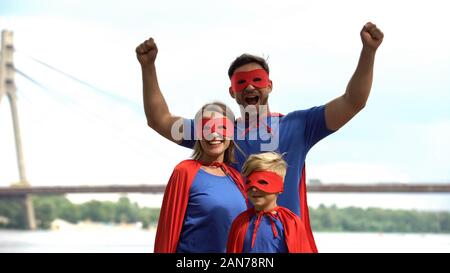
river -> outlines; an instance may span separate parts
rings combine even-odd
[[[154,230],[144,230],[135,228],[106,227],[79,230],[33,231],[0,230],[0,252],[71,253],[148,253],[153,252]],[[321,253],[400,253],[404,252],[413,253],[450,253],[450,234],[410,234],[388,233],[343,233],[315,232],[316,242]]]

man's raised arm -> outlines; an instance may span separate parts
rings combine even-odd
[[[172,130],[174,123],[182,124],[182,118],[172,115],[163,96],[158,83],[155,62],[158,51],[158,49],[152,37],[139,45],[136,49],[136,54],[142,70],[143,92],[143,101],[145,113],[148,125],[162,136],[178,144],[182,143],[182,139],[173,135]],[[177,126],[175,127],[180,129],[181,131],[183,127]],[[176,129],[177,133],[181,133],[183,132]]]
[[[326,105],[325,112],[325,117],[327,128],[331,130],[336,130],[340,128],[356,115],[361,110],[364,108],[370,93],[373,77],[373,70],[376,51],[382,42],[384,35],[381,30],[377,28],[375,24],[368,22],[370,23],[365,24],[360,33],[363,45],[360,57],[356,70],[353,75],[348,84],[345,94],[333,100]]]

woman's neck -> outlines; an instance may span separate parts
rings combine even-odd
[[[222,163],[223,161],[223,155],[218,157],[211,157],[204,154],[199,160],[202,164],[207,165],[214,163],[212,162],[217,162]],[[224,176],[226,175],[222,168],[212,167],[202,166],[202,169],[211,174],[220,176]]]
[[[224,154],[222,154],[218,156],[210,156],[206,154],[204,154],[200,157],[199,161],[205,164],[209,164],[215,162],[220,162],[220,163],[224,161]]]

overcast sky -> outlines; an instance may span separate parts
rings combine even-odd
[[[46,87],[42,89],[21,76],[16,74],[17,93],[27,178],[33,185],[90,184],[165,184],[174,166],[190,155],[190,151],[166,141],[146,126],[141,99],[141,73],[133,49],[151,35],[159,47],[157,62],[160,86],[173,113],[191,119],[201,105],[212,100],[222,100],[237,112],[237,105],[228,95],[228,66],[234,58],[245,52],[268,57],[274,87],[269,100],[272,111],[285,113],[326,103],[343,93],[356,66],[361,48],[360,31],[365,22],[372,21],[385,33],[385,38],[377,53],[373,88],[366,108],[341,130],[317,144],[307,156],[307,176],[327,182],[450,182],[450,45],[448,7],[447,1],[151,1],[35,1],[1,0],[0,5],[0,28],[14,31],[16,67]],[[0,186],[7,186],[18,179],[9,102],[4,97],[0,102]],[[90,89],[35,62],[30,57],[38,59],[97,87],[102,91]]]

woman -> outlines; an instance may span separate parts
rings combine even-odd
[[[247,209],[246,195],[242,178],[238,172],[228,165],[234,162],[234,153],[235,145],[233,141],[234,127],[234,116],[231,110],[223,104],[217,102],[204,105],[196,115],[196,135],[198,139],[195,144],[192,159],[183,161],[176,166],[167,185],[164,196],[156,234],[154,253],[201,252],[225,253],[228,233],[232,222],[236,216]]]

